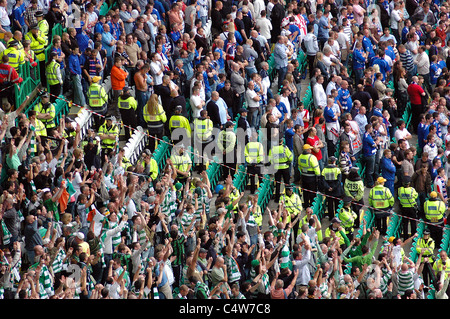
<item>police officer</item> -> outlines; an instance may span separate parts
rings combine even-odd
[[[387,180],[380,176],[376,181],[376,185],[370,190],[369,195],[369,204],[372,208],[375,215],[376,228],[380,231],[381,234],[385,235],[387,230],[387,217],[391,215],[390,211],[393,206],[395,201],[393,196],[389,189],[383,185]]]
[[[298,161],[298,165],[301,176],[301,181],[303,192],[303,198],[305,207],[310,207],[312,204],[318,190],[318,184],[321,172],[317,158],[311,152],[312,146],[306,143],[303,147],[303,153],[299,156]]]
[[[288,185],[290,180],[290,165],[293,159],[293,155],[289,148],[285,145],[284,138],[280,137],[279,140],[279,145],[273,146],[269,151],[269,159],[272,164],[275,171],[275,190],[274,201],[279,202],[280,197],[281,179],[283,179],[284,185]]]
[[[444,224],[444,220],[446,209],[445,203],[438,199],[435,191],[430,192],[430,198],[424,203],[425,223],[427,221],[430,232],[431,237],[435,240],[437,246],[439,247],[441,243]]]
[[[36,104],[35,108],[34,109],[37,113],[37,118],[42,121],[42,122],[45,126],[47,130],[47,134],[49,129],[56,127],[55,120],[56,113],[55,106],[54,104],[50,102],[50,96],[48,92],[44,91],[40,94],[40,102]]]
[[[169,122],[169,129],[171,134],[171,138],[174,144],[176,144],[184,138],[191,139],[191,129],[189,121],[186,117],[182,115],[182,105],[177,105],[174,110],[174,114],[170,117]],[[181,131],[176,129],[183,129],[185,131],[181,130]],[[184,134],[181,137],[180,134]]]
[[[88,103],[91,109],[94,113],[92,114],[94,119],[95,128],[96,132],[100,126],[101,120],[107,113],[107,108],[108,96],[103,86],[99,84],[101,77],[99,76],[94,76],[87,92]]]
[[[122,121],[124,126],[125,139],[127,140],[131,137],[132,133],[132,129],[137,129],[137,119],[136,114],[137,102],[135,98],[131,94],[130,87],[125,86],[122,91],[118,99],[118,106],[121,116]]]
[[[337,212],[338,207],[340,202],[340,199],[343,195],[342,177],[340,168],[336,166],[337,157],[330,156],[328,160],[328,164],[323,169],[321,175],[320,184],[322,189],[327,196],[326,198],[327,204],[328,216],[330,220],[334,217]]]
[[[355,221],[355,228],[358,228],[360,224],[360,212],[364,207],[364,191],[365,187],[361,177],[358,172],[359,168],[355,166],[351,168],[347,178],[345,179],[344,186],[344,194],[352,198],[352,210],[359,216]]]
[[[47,83],[49,87],[49,92],[52,94],[50,98],[51,102],[54,103],[56,99],[61,93],[63,81],[60,69],[60,63],[56,60],[57,56],[57,52],[51,52],[48,61],[46,65],[46,69]]]
[[[143,174],[148,175],[154,180],[158,177],[159,171],[158,164],[157,162],[152,155],[152,153],[149,149],[145,149],[142,154],[140,159],[138,162],[137,167],[138,165],[142,166],[144,171]]]
[[[422,277],[426,286],[428,286],[431,280],[433,282],[434,273],[431,266],[433,262],[434,251],[436,244],[435,240],[430,237],[430,230],[427,226],[423,231],[423,236],[417,240],[416,245],[416,251],[418,255],[422,254],[421,261],[424,265],[422,273]]]
[[[245,146],[244,153],[247,166],[247,173],[249,174],[250,184],[250,191],[253,195],[256,189],[255,174],[258,178],[260,185],[262,181],[262,175],[261,171],[264,160],[264,149],[262,144],[257,141],[259,135],[255,132],[251,135],[251,139]]]
[[[167,121],[167,116],[165,110],[159,102],[158,95],[152,94],[143,109],[143,117],[147,127],[148,133],[152,136],[162,139],[164,135],[164,125]],[[147,147],[152,153],[155,149],[157,140],[154,138],[149,138]]]
[[[105,160],[105,156],[109,156],[115,149],[117,145],[119,136],[119,129],[117,125],[113,123],[113,116],[108,115],[103,123],[98,130],[98,134],[101,140],[102,158],[102,166]]]
[[[192,166],[192,161],[190,155],[185,150],[185,145],[181,144],[175,147],[170,158],[173,165],[177,174],[177,180],[184,185],[187,179],[190,175],[190,171]]]
[[[35,16],[37,21],[37,25],[40,31],[43,38],[47,41],[45,44],[46,47],[48,43],[49,26],[48,22],[44,17],[44,12],[39,10],[40,11],[36,11]]]
[[[354,229],[355,221],[358,217],[358,215],[352,210],[351,205],[351,201],[352,201],[351,197],[345,196],[343,199],[343,205],[341,209],[339,210],[338,217],[341,222],[341,226],[342,226],[347,237],[351,240],[353,239],[353,233]]]
[[[30,26],[30,31],[25,34],[25,40],[30,40],[30,48],[35,54],[39,63],[40,72],[41,80],[43,87],[46,87],[45,68],[45,48],[47,41],[42,35],[38,25],[34,24]]]
[[[302,212],[302,201],[299,195],[293,191],[293,185],[286,185],[284,194],[281,199],[284,206],[288,213],[288,216],[286,222],[287,223],[294,221],[297,216]],[[292,226],[293,233],[293,237],[298,236],[299,220]]]
[[[213,131],[213,123],[208,116],[207,111],[204,109],[200,111],[199,118],[194,119],[194,131],[195,149],[198,150],[201,155],[199,159],[199,164],[197,167],[199,175],[206,168],[206,164],[208,161],[207,155],[204,152],[206,146],[214,140]]]
[[[224,124],[224,129],[219,132],[217,139],[217,147],[221,152],[222,158],[222,162],[224,166],[222,166],[222,178],[225,179],[230,175],[232,179],[235,173],[236,167],[237,158],[236,153],[236,135],[234,131],[234,123],[229,121]]]
[[[408,233],[408,225],[410,225],[411,233],[413,233],[416,229],[416,219],[418,219],[418,207],[417,202],[418,194],[416,190],[410,185],[411,181],[411,177],[406,175],[402,177],[402,186],[398,190],[398,198],[400,203],[400,207],[401,213],[404,218],[402,218],[402,230],[404,239],[411,237]]]
[[[24,55],[18,48],[19,43],[16,39],[12,39],[7,43],[8,47],[6,50],[2,51],[0,55],[0,60],[3,55],[7,55],[9,57],[9,61],[8,64],[16,69],[16,71],[19,71],[19,66],[25,64]]]

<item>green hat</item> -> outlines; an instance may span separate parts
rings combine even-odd
[[[183,186],[182,183],[178,182],[174,185],[176,189],[176,190],[180,190],[182,187]]]
[[[255,259],[256,260],[252,260],[251,265],[252,267],[256,267],[260,264],[259,260]]]

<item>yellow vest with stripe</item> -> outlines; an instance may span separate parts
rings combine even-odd
[[[38,22],[38,27],[42,35],[42,36],[46,41],[45,46],[49,45],[48,44],[48,41],[49,25],[46,19],[42,19],[42,20]]]
[[[244,152],[245,156],[245,159],[248,164],[258,164],[263,162],[264,158],[264,152],[263,145],[259,142],[250,142],[246,144]]]
[[[402,207],[413,207],[417,205],[417,201],[418,195],[417,191],[412,187],[406,187],[406,188],[402,186],[398,190],[398,198]]]
[[[335,233],[336,237],[339,238],[339,245],[341,245],[345,244],[345,240],[344,239],[339,232],[339,230],[336,230]],[[324,233],[324,237],[331,237],[331,232],[330,227],[327,227]]]
[[[172,133],[175,129],[180,128],[184,128],[186,131],[187,137],[190,138],[191,136],[191,129],[190,124],[187,118],[180,114],[175,114],[170,117],[169,122],[169,129]]]
[[[47,133],[46,128],[42,121],[38,119],[35,119],[35,131],[36,135],[43,136],[47,136]]]
[[[190,157],[186,152],[182,155],[176,154],[171,155],[171,160],[173,164],[178,170],[183,172],[187,172],[188,170],[189,164],[190,166],[192,162]]]
[[[17,51],[18,49],[24,56],[25,54],[23,45],[21,41],[18,41],[17,47]],[[12,38],[9,41],[8,39],[8,43],[7,43],[9,47],[9,43],[13,41],[14,40],[16,39]]]
[[[446,208],[445,203],[439,200],[428,200],[424,203],[424,207],[425,217],[429,222],[433,223],[437,223],[439,224],[443,222],[444,212],[445,214]]]
[[[150,159],[150,165],[149,163],[150,168],[149,169],[150,177],[154,180],[156,179],[159,173],[158,163],[156,161],[153,157],[151,158]],[[140,165],[145,168],[147,164],[146,163],[142,158],[138,161],[138,164],[136,165]]]
[[[341,170],[337,167],[326,167],[328,166],[324,167],[321,174],[327,182],[328,181],[336,181],[338,180],[338,176],[341,174]]]
[[[369,195],[369,205],[376,209],[383,209],[394,206],[394,198],[391,193],[390,190],[382,185],[376,185],[370,190]],[[375,209],[375,214],[380,212],[376,210]]]
[[[56,113],[55,106],[54,104],[49,102],[46,107],[40,102],[38,103],[37,103],[35,107],[35,111],[38,113],[45,114],[49,114],[53,117],[50,119],[40,119],[40,121],[44,124],[46,128],[51,128],[56,127],[55,120]]]
[[[14,47],[10,47],[6,49],[1,53],[1,58],[5,55],[9,56],[9,60],[8,64],[13,67],[18,71],[20,65],[25,64],[24,55],[21,51]]]
[[[132,165],[129,160],[129,159],[124,156],[123,158],[122,156],[122,160],[121,167],[126,171],[127,171],[128,167],[132,166]]]
[[[283,199],[284,205],[284,206],[289,214],[288,213],[287,221],[288,223],[298,215],[302,210],[302,203],[301,199],[299,195],[293,192],[292,192],[291,196],[286,195],[288,194],[283,194],[282,201]]]
[[[89,87],[87,94],[89,106],[94,109],[102,109],[106,102],[108,101],[108,97],[106,92],[104,88],[98,83],[92,83]]]
[[[148,112],[148,108],[146,105],[143,109],[143,115],[144,119],[147,124],[147,128],[150,129],[158,129],[163,128],[164,124],[167,120],[167,117],[165,112],[163,108],[160,104],[157,104],[157,109],[156,114],[151,114]]]
[[[210,119],[204,118],[206,119],[201,119],[198,118],[194,119],[194,131],[196,135],[199,140],[205,142],[210,140],[212,136],[213,124],[213,123]]]
[[[354,222],[357,218],[357,214],[350,208],[352,207],[345,208],[347,207],[342,207],[339,211],[338,216],[341,221],[341,225],[344,229],[346,234],[353,232],[353,228]]]
[[[120,96],[118,99],[118,108],[120,109],[124,109],[128,110],[131,109],[136,110],[137,106],[137,102],[135,98],[131,96],[127,97],[129,98],[124,99]]]
[[[45,38],[42,35],[40,31],[39,31],[37,36],[35,37],[37,38],[34,37],[31,31],[30,31],[25,35],[25,39],[30,41],[30,49],[33,50],[36,55],[37,58],[40,62],[45,61],[45,47],[47,42]]]
[[[118,136],[119,132],[119,130],[117,126],[113,124],[108,128],[105,121],[105,123],[101,125],[98,131],[99,135],[106,134],[114,134]],[[101,147],[102,149],[107,148],[114,148],[116,141],[116,139],[102,139],[101,142]]]
[[[231,152],[234,149],[236,145],[236,134],[232,131],[227,130],[223,130],[219,132],[218,138],[217,145],[220,151],[227,153]]]
[[[435,261],[433,265],[433,270],[435,271],[435,275],[436,273],[444,271],[445,273],[444,277],[446,280],[450,273],[450,258],[447,257],[445,264],[442,260],[442,258],[439,259]],[[444,270],[444,265],[446,266]]]
[[[256,223],[260,228],[262,225],[263,216],[261,211],[261,207],[258,205],[256,208],[256,212],[254,213],[252,213],[252,215]]]
[[[431,262],[433,259],[434,252],[435,246],[435,241],[430,237],[426,242],[424,238],[419,238],[416,243],[416,251],[419,255],[422,251],[422,249],[425,249],[423,253],[422,254],[422,258],[421,262],[426,256]]]
[[[302,153],[298,158],[298,164],[299,172],[300,170],[302,176],[319,176],[320,174],[320,169],[318,161],[316,157],[312,154],[306,153]]]
[[[57,69],[60,69],[60,65],[57,61],[53,60],[53,61],[49,63],[46,67],[46,69],[47,83],[50,85],[55,85],[60,83],[57,74]]]
[[[240,195],[239,189],[233,188],[229,195],[230,200],[230,204],[232,204]],[[237,212],[239,205],[239,203],[235,203],[237,204],[233,206],[233,211]]]
[[[291,161],[292,163],[293,157],[292,153],[287,146],[283,145],[277,145],[273,147],[272,147],[269,152],[269,158],[273,165],[274,163],[274,169],[278,170],[279,169],[288,169]]]

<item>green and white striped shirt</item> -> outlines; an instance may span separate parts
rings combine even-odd
[[[228,282],[231,283],[237,281],[241,278],[241,274],[239,268],[239,267],[235,259],[231,256],[226,255],[222,258],[224,258],[224,262],[227,268],[227,270]]]
[[[55,274],[60,272],[63,271],[64,267],[64,263],[63,261],[65,257],[66,259],[66,253],[64,249],[62,248],[60,248],[57,253],[51,267],[52,267],[53,273]]]

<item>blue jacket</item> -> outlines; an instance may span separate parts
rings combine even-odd
[[[382,177],[389,181],[394,181],[395,179],[396,168],[394,164],[391,159],[389,159],[383,156],[381,159],[380,164],[381,173]]]
[[[72,75],[76,75],[74,74],[80,75],[82,74],[79,56],[77,55],[71,54],[69,57],[68,61],[69,63],[69,70]]]
[[[363,136],[363,156],[365,157],[369,157],[376,154],[377,148],[377,147],[371,135],[366,132]]]
[[[363,51],[362,49],[354,49],[353,54],[353,61],[354,69],[364,69],[366,61],[366,58],[362,55]]]

